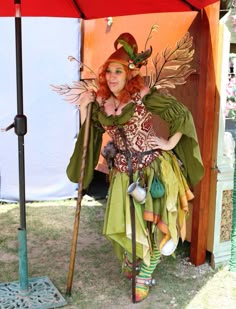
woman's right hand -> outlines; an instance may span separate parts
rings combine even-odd
[[[95,101],[96,97],[96,94],[94,90],[88,90],[88,91],[81,93],[80,97],[79,98],[78,103],[77,103],[80,109],[86,109],[90,103]]]
[[[87,108],[90,103],[94,102],[96,98],[96,94],[94,90],[88,90],[80,95],[79,99],[77,104],[78,104],[80,112],[80,121],[81,127],[84,122],[86,118],[87,114]]]

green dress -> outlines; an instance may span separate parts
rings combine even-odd
[[[83,185],[86,189],[92,180],[94,169],[98,161],[101,149],[102,137],[105,129],[112,138],[119,151],[114,160],[114,166],[110,173],[110,184],[104,222],[103,234],[112,241],[117,256],[122,259],[124,251],[131,252],[132,245],[131,240],[130,197],[127,191],[129,184],[129,177],[127,159],[124,152],[128,147],[132,154],[133,177],[134,181],[138,180],[141,174],[142,184],[147,191],[145,204],[140,204],[133,199],[135,208],[136,224],[136,254],[148,265],[150,261],[150,255],[152,244],[155,240],[160,250],[171,237],[177,245],[179,236],[183,239],[185,235],[185,217],[188,211],[188,201],[192,199],[193,195],[188,186],[193,186],[201,180],[204,172],[194,123],[190,111],[173,97],[160,94],[154,88],[141,99],[137,95],[137,100],[132,101],[125,106],[120,115],[112,116],[107,116],[97,102],[93,104],[88,148]],[[152,114],[158,115],[169,124],[170,137],[177,132],[182,132],[182,137],[173,151],[154,151],[150,154],[150,150],[155,148],[155,134],[151,121]],[[67,175],[72,182],[79,182],[84,132],[85,125],[82,125],[76,145],[67,169]],[[160,198],[153,198],[150,191],[153,180],[156,175],[163,183],[165,190],[164,196]],[[136,154],[141,152],[149,153],[138,158]],[[120,127],[124,133],[120,133]]]

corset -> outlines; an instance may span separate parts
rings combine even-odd
[[[140,99],[135,104],[135,108],[134,112],[132,116],[126,123],[122,125],[122,130],[120,130],[120,127],[116,125],[107,126],[103,126],[112,139],[118,151],[116,155],[114,160],[114,164],[117,169],[122,172],[128,172],[127,152],[130,154],[133,172],[146,166],[150,165],[153,160],[159,155],[160,151],[156,149],[158,145],[157,140],[156,134],[153,127],[152,118],[152,114],[148,111]]]

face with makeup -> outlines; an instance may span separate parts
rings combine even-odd
[[[105,75],[108,86],[112,93],[116,96],[120,95],[119,94],[125,86],[126,82],[126,72],[123,65],[117,62],[110,62],[108,66],[106,71],[106,75]]]

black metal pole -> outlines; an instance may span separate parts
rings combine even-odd
[[[17,114],[15,118],[14,124],[15,128],[15,132],[18,136],[18,148],[19,170],[19,186],[20,208],[20,229],[26,229],[26,225],[25,202],[25,171],[24,148],[24,136],[27,131],[27,125],[26,118],[23,112],[23,87],[22,64],[22,38],[20,8],[20,0],[15,0],[16,9],[15,24],[15,33],[16,55],[16,71],[17,93]]]
[[[21,0],[14,0],[15,6],[15,34],[16,56],[16,72],[17,94],[17,114],[14,119],[14,126],[15,132],[18,137],[18,147],[19,181],[19,194],[20,216],[20,226],[18,230],[19,248],[19,264],[20,286],[21,294],[26,295],[29,293],[28,276],[27,242],[26,223],[25,198],[25,169],[24,146],[24,136],[27,132],[27,120],[23,110],[23,91],[22,48],[22,40],[21,17]]]

